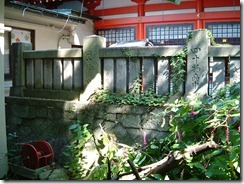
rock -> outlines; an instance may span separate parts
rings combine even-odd
[[[69,180],[69,178],[65,171],[63,170],[65,169],[55,169],[53,170],[48,170],[44,172],[42,172],[39,176],[40,180]]]

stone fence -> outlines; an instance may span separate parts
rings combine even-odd
[[[31,97],[46,98],[50,99],[77,100],[84,102],[88,100],[90,95],[94,93],[96,89],[103,87],[105,89],[117,93],[123,94],[128,93],[133,86],[136,79],[141,79],[140,84],[142,90],[147,90],[151,88],[158,94],[169,94],[174,88],[171,74],[175,70],[171,65],[171,57],[182,52],[183,46],[140,47],[117,47],[105,48],[105,38],[93,35],[95,36],[87,36],[84,40],[83,50],[79,49],[64,49],[58,50],[36,51],[30,50],[31,45],[27,43],[14,43],[12,47],[13,69],[13,86],[10,90],[10,96]],[[210,46],[210,39],[206,30],[192,31],[192,37],[188,44],[188,48],[186,74],[184,77],[184,82],[180,88],[181,92],[187,96],[190,93],[197,93],[201,96],[211,94],[216,90],[228,83],[233,81],[240,82],[240,46]]]

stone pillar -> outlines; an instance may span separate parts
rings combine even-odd
[[[99,56],[99,49],[105,47],[106,47],[106,38],[99,36],[95,35],[91,35],[84,38],[83,43],[83,77],[84,91],[82,95],[80,97],[80,101],[86,102],[89,99],[90,95],[94,93],[97,89],[101,87],[101,64]]]
[[[0,115],[1,113],[0,120],[0,179],[1,179],[7,174],[8,170],[7,148],[6,128],[5,113],[4,86],[4,0],[0,0]]]
[[[11,61],[13,65],[13,78],[12,76],[13,82],[13,87],[10,88],[10,96],[23,96],[23,89],[25,86],[25,64],[23,56],[23,52],[26,50],[30,50],[32,49],[32,45],[31,43],[27,43],[19,42],[17,43],[13,43],[11,47]]]
[[[187,68],[186,87],[186,91],[185,89],[186,96],[190,94],[191,93],[198,94],[200,98],[201,97],[208,94],[208,81],[209,83],[208,72],[209,67],[208,64],[208,47],[210,44],[210,39],[208,35],[206,30],[194,30],[196,31],[192,31],[192,37],[188,44]]]

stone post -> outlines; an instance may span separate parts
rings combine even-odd
[[[19,42],[17,43],[13,43],[11,47],[11,61],[13,65],[13,76],[12,81],[13,79],[13,87],[10,88],[10,96],[23,96],[23,88],[25,88],[25,64],[23,56],[23,52],[26,50],[30,50],[32,49],[32,45],[31,43],[27,43]]]
[[[208,35],[206,30],[195,30],[193,31],[192,32],[192,37],[188,44],[187,68],[186,86],[185,90],[186,96],[190,95],[191,94],[198,94],[200,98],[201,97],[208,94],[208,81],[209,83],[208,72],[209,67],[208,64],[208,47],[210,44],[210,39]]]
[[[84,91],[82,95],[81,93],[80,100],[80,101],[85,102],[89,99],[90,95],[92,95],[97,89],[101,87],[101,64],[99,56],[99,49],[105,47],[106,47],[106,38],[100,36],[94,35],[90,35],[92,36],[88,36],[83,39],[83,77]]]
[[[7,145],[6,126],[5,110],[4,89],[4,26],[4,0],[0,0],[0,115],[1,113],[0,120],[0,179],[7,175],[8,169],[8,164],[7,149]]]

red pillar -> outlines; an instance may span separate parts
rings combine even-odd
[[[144,36],[144,25],[141,21],[143,16],[145,16],[145,2],[148,0],[132,0],[130,1],[134,2],[138,4],[137,10],[138,16],[137,28],[137,32],[136,39],[139,40],[145,39]]]
[[[197,16],[196,29],[202,29],[203,27],[203,22],[201,18],[202,16],[203,11],[204,13],[203,0],[196,0],[196,10]]]

